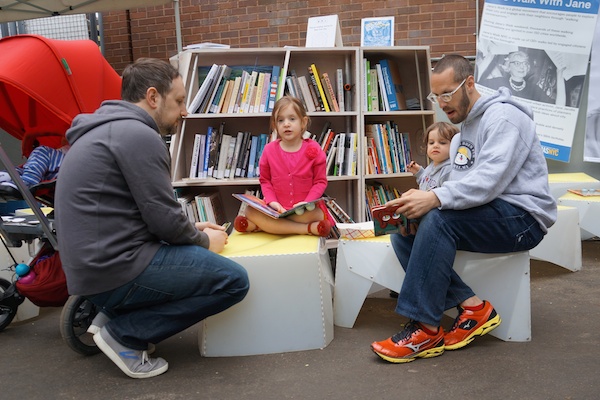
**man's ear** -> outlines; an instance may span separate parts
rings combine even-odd
[[[158,106],[158,104],[160,96],[158,92],[155,87],[151,87],[147,89],[146,94],[146,101],[148,104],[152,109],[156,109]]]

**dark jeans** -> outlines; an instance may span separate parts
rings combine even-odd
[[[396,309],[397,313],[414,320],[432,325],[439,326],[445,310],[455,307],[475,294],[462,280],[454,270],[453,265],[457,250],[484,253],[506,253],[530,250],[542,240],[544,233],[535,219],[527,212],[500,199],[496,199],[489,204],[465,210],[445,210],[433,209],[421,219],[416,235],[403,236],[399,234],[392,235],[391,240],[395,252],[406,274],[398,299]]]
[[[208,317],[223,311],[241,301],[247,293],[249,286],[247,272],[243,267],[231,260],[199,246],[172,246],[164,245],[159,250],[146,270],[129,283],[110,291],[87,297],[113,319],[106,325],[107,329],[118,342],[127,347],[140,350],[146,349],[148,343],[158,343]]]

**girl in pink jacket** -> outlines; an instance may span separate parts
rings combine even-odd
[[[300,100],[290,96],[285,96],[276,102],[271,117],[271,128],[277,131],[278,138],[265,146],[259,162],[261,188],[265,203],[280,213],[304,203],[309,203],[322,197],[327,186],[326,165],[326,156],[318,143],[311,139],[304,139],[303,135],[309,123],[309,118]],[[275,234],[307,234],[328,237],[332,225],[325,205],[320,200],[315,207],[308,207],[302,215],[294,214],[284,218],[274,219],[250,207],[246,208],[246,215],[235,217],[234,226],[238,232],[264,231]]]

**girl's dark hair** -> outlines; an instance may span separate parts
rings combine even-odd
[[[122,77],[122,83],[121,96],[123,100],[133,103],[136,103],[145,98],[148,88],[154,87],[161,96],[166,96],[171,89],[173,80],[180,76],[179,71],[166,61],[152,58],[140,58],[125,68]]]

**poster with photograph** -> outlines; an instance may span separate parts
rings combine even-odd
[[[361,21],[361,46],[366,46],[370,47],[377,46],[394,46],[394,19],[393,15],[388,17],[383,17],[363,18]]]
[[[483,94],[490,94],[502,86],[507,87],[516,98],[532,108],[540,140],[546,157],[558,161],[569,162],[579,108],[597,17],[599,0],[589,1],[561,1],[519,2],[500,0],[486,0],[484,7],[477,47],[475,75],[478,90]]]
[[[588,103],[586,119],[586,131],[584,146],[584,161],[593,162],[600,162],[600,94],[596,88],[600,87],[600,19],[598,19],[594,35],[591,55],[590,68],[589,87],[594,89],[589,89],[588,99]]]

